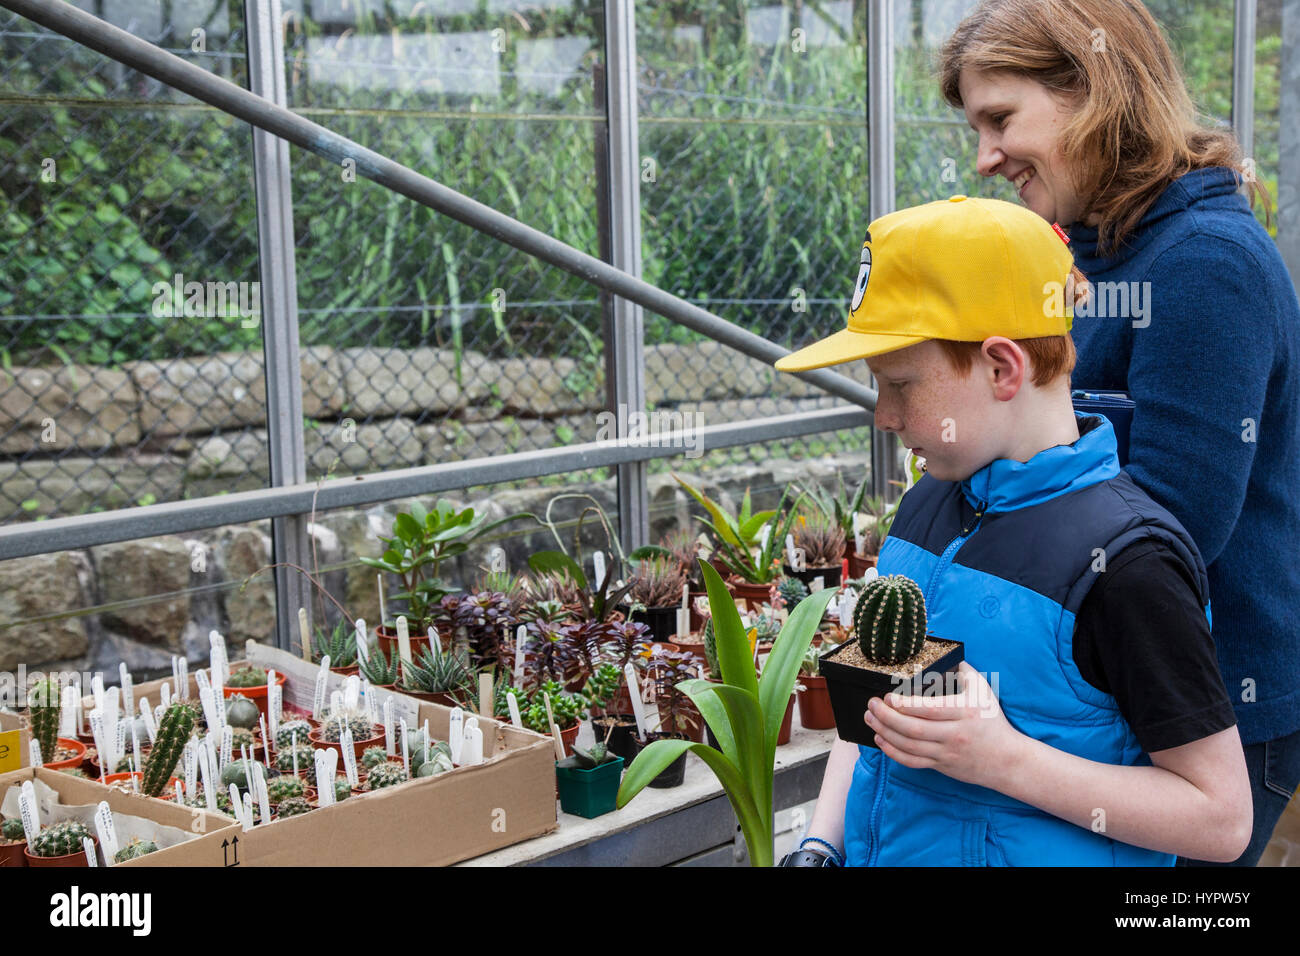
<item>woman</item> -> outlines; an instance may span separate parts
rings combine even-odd
[[[1171,49],[1148,11],[1136,0],[985,0],[961,23],[943,48],[939,70],[943,93],[979,134],[978,172],[1011,181],[1025,205],[1066,232],[1076,265],[1093,285],[1088,307],[1076,310],[1072,334],[1078,352],[1073,387],[1126,391],[1135,402],[1127,470],[1137,484],[1175,515],[1193,537],[1209,571],[1213,637],[1251,772],[1256,821],[1250,846],[1233,865],[1255,865],[1300,778],[1300,566],[1294,558],[1300,535],[1300,305],[1282,259],[1241,193],[1241,152],[1230,132],[1200,127]],[[1269,197],[1254,181],[1246,184],[1252,202]]]

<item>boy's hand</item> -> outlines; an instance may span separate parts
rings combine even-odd
[[[870,700],[866,720],[876,733],[876,742],[885,755],[907,767],[934,769],[958,780],[997,789],[996,782],[1024,737],[1006,719],[991,688],[981,673],[964,661],[958,666],[963,691],[949,696],[902,695],[894,693]]]

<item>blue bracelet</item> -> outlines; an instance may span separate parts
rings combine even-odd
[[[845,861],[843,856],[840,851],[827,841],[816,837],[804,837],[799,846],[801,851],[809,842],[819,844],[827,849],[836,865],[841,867],[845,867]]]

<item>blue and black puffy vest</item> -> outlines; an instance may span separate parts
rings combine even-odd
[[[1079,757],[1115,765],[1151,765],[1112,697],[1085,682],[1073,660],[1074,618],[1106,560],[1141,538],[1156,537],[1169,544],[1192,571],[1207,618],[1210,614],[1207,574],[1197,548],[1178,521],[1137,486],[1118,466],[1113,428],[1100,416],[1077,415],[1080,437],[1074,444],[1048,448],[1024,462],[999,458],[958,484],[924,476],[904,496],[877,563],[880,574],[905,574],[924,590],[930,634],[965,642],[965,660],[989,681],[1009,722],[1023,733]],[[1095,829],[1080,827],[988,788],[960,782],[937,771],[904,767],[873,748],[861,746],[846,804],[845,851],[849,865],[1045,865],[1172,866],[1175,856],[1115,841],[1104,834],[1104,808],[1100,808]]]

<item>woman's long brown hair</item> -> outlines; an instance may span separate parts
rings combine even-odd
[[[1005,71],[1030,78],[1078,104],[1076,113],[1060,133],[1060,147],[1086,211],[1100,215],[1099,252],[1113,255],[1169,183],[1189,171],[1210,167],[1230,167],[1246,180],[1251,203],[1260,198],[1268,221],[1271,203],[1267,190],[1255,176],[1244,177],[1241,148],[1233,132],[1202,126],[1188,92],[1181,69],[1162,31],[1144,5],[1136,0],[982,0],[945,43],[940,53],[940,83],[945,100],[961,109],[959,82],[962,70]]]

